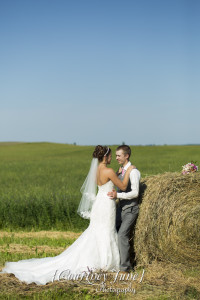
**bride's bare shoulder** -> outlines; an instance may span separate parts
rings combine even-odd
[[[111,176],[115,174],[114,170],[111,168],[106,168],[107,170],[106,169],[107,175]]]
[[[114,171],[112,168],[105,167],[100,170],[98,171],[100,171],[99,174],[100,175],[101,174],[102,175],[111,178],[109,177],[116,173]]]
[[[104,166],[105,167],[99,168],[99,172],[97,174],[97,183],[99,186],[103,185],[109,181],[113,175],[112,175],[114,172],[114,170],[110,168],[108,168]]]

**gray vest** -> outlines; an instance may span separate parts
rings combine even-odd
[[[133,206],[137,206],[138,204],[138,198],[134,198],[132,199],[124,199],[120,200],[119,204],[122,210],[124,210],[128,208]],[[128,183],[127,190],[123,191],[118,188],[117,187],[117,192],[124,192],[126,193],[131,191],[131,185],[130,178]],[[123,180],[122,174],[119,174],[118,176],[121,181]]]

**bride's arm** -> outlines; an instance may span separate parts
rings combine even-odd
[[[134,166],[130,166],[127,170],[124,177],[123,181],[120,180],[117,176],[113,169],[108,169],[108,175],[109,179],[113,182],[113,184],[119,188],[121,190],[125,191],[127,187],[129,179],[130,172],[135,168]]]

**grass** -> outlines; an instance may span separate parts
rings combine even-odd
[[[0,268],[4,265],[6,261],[17,261],[23,259],[33,258],[37,256],[38,257],[45,257],[58,255],[62,252],[76,240],[81,233],[65,232],[67,233],[59,232],[31,232],[27,233],[21,232],[14,233],[1,231],[0,234],[0,249],[1,253],[0,258]]]

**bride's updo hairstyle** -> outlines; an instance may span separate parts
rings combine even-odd
[[[93,154],[93,158],[98,158],[98,161],[101,162],[104,160],[102,159],[106,156],[107,158],[108,156],[111,152],[111,149],[109,147],[105,146],[97,145],[99,146],[96,146],[94,151]]]

